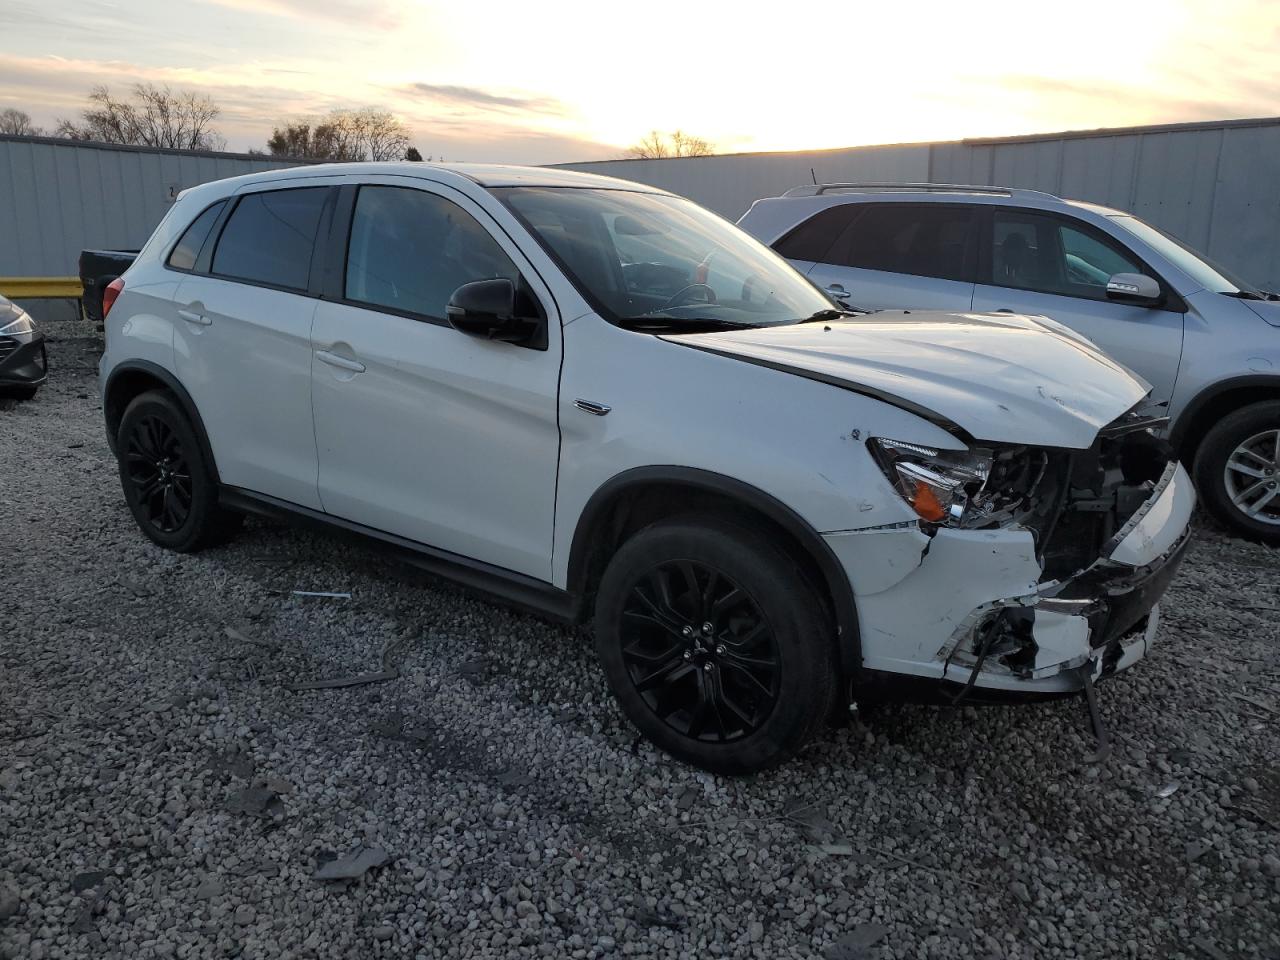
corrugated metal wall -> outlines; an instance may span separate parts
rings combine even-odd
[[[176,191],[207,181],[294,164],[230,154],[208,154],[83,144],[62,140],[0,136],[0,276],[75,276],[79,251],[85,248],[137,249],[144,243],[169,206]]]
[[[785,154],[748,154],[684,159],[605,161],[562,166],[653,184],[688,197],[735,220],[753,201],[810,181],[811,166],[820,181],[879,180],[993,184],[1031,188],[1131,211],[1260,286],[1280,290],[1280,117],[1012,138]]]

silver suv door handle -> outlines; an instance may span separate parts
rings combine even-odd
[[[839,283],[831,283],[824,290],[837,299],[845,299],[850,296],[849,292]]]
[[[196,311],[185,309],[179,309],[178,314],[183,320],[200,325],[211,325],[212,321],[209,317]]]
[[[317,350],[314,355],[323,362],[332,366],[358,373],[363,373],[366,369],[364,364],[358,361],[346,358],[325,350]]]

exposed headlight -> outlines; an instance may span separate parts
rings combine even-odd
[[[24,342],[29,341],[34,335],[36,329],[33,321],[26,312],[15,308],[10,312],[5,312],[0,307],[0,336],[9,336]]]
[[[962,451],[942,450],[884,438],[870,438],[868,447],[891,483],[922,519],[930,523],[949,526],[961,524],[971,503],[983,490],[991,471],[993,456],[991,451],[978,449]]]

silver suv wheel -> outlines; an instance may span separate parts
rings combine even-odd
[[[1224,485],[1233,505],[1252,520],[1280,526],[1280,428],[1263,431],[1250,436],[1238,445],[1228,459],[1224,471]]]

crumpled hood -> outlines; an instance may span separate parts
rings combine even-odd
[[[954,425],[979,440],[1086,449],[1103,427],[1136,405],[1151,388],[1084,338],[1051,321],[1013,314],[963,314],[927,311],[884,311],[857,318],[737,331],[664,336],[665,340],[784,370],[875,396],[947,425]]]

